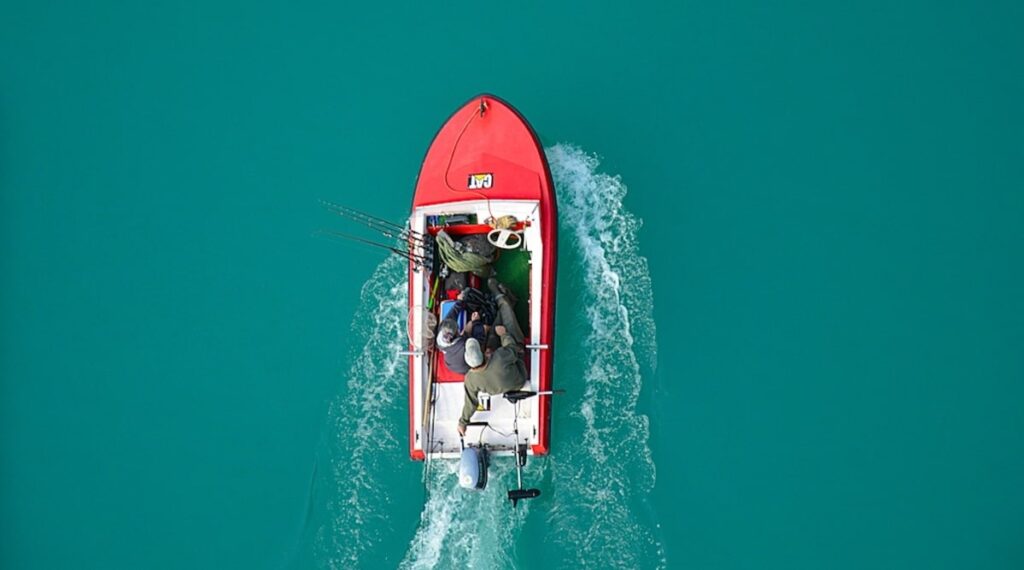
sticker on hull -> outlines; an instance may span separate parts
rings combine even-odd
[[[480,173],[478,174],[470,174],[468,178],[468,189],[490,189],[493,185],[493,173]]]

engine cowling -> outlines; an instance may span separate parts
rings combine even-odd
[[[486,487],[487,481],[488,459],[486,449],[478,447],[467,447],[462,450],[459,469],[459,483],[462,488],[472,490],[482,490]]]

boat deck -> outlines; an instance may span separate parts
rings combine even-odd
[[[530,256],[529,251],[520,250],[502,250],[494,265],[498,280],[505,284],[519,300],[515,307],[516,315],[525,335],[529,336],[529,311],[528,304],[529,300]]]
[[[540,316],[541,276],[533,270],[544,251],[539,236],[539,212],[536,201],[493,201],[489,203],[481,201],[418,208],[410,222],[417,231],[429,231],[426,218],[439,213],[454,214],[472,214],[483,220],[492,209],[496,215],[512,214],[529,225],[523,230],[524,242],[521,248],[501,251],[493,265],[498,280],[507,286],[517,298],[515,311],[527,345],[524,356],[528,373],[529,389],[539,391],[539,332],[534,325]],[[465,398],[462,376],[446,369],[441,352],[434,347],[413,360],[411,399],[415,442],[419,442],[426,457],[458,458],[462,445],[456,429]],[[538,435],[538,398],[531,398],[520,403],[518,417],[513,406],[498,394],[490,399],[490,410],[475,412],[472,422],[487,422],[487,426],[469,425],[465,438],[467,444],[486,444],[495,455],[509,455],[518,443],[534,443]],[[431,311],[440,322],[440,303],[429,304],[434,275],[432,271],[424,270],[412,273],[410,286],[414,307],[431,306]],[[419,321],[414,334],[422,337],[426,325]],[[487,292],[486,281],[480,280],[477,288]],[[518,442],[513,432],[517,422],[519,433]]]

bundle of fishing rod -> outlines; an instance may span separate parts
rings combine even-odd
[[[390,244],[379,242],[353,235],[332,230],[318,230],[318,234],[335,240],[359,243],[387,251],[411,262],[417,271],[425,268],[430,269],[433,263],[434,239],[431,235],[412,230],[407,223],[402,225],[341,205],[321,200],[321,205],[329,211],[350,220],[366,226],[377,233],[381,237],[392,240]]]

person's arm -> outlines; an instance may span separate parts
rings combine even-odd
[[[453,319],[457,320],[459,314],[464,310],[466,306],[466,302],[464,298],[466,289],[463,289],[456,297],[456,302],[449,309],[448,313]]]
[[[459,426],[464,428],[470,421],[478,406],[477,391],[469,386],[468,382],[464,382],[465,399],[462,413],[459,420]]]
[[[465,306],[465,302],[461,300],[457,300],[449,309],[447,313],[447,317],[457,321],[458,319],[458,315],[464,310]]]
[[[471,336],[475,323],[479,320],[480,316],[478,312],[474,311],[466,322],[461,332],[461,335],[466,337]]]
[[[517,349],[517,351],[521,351],[522,347],[515,339],[512,335],[508,334],[507,330],[504,326],[500,325],[494,328],[495,333],[501,338],[501,347],[507,347],[511,346]]]

